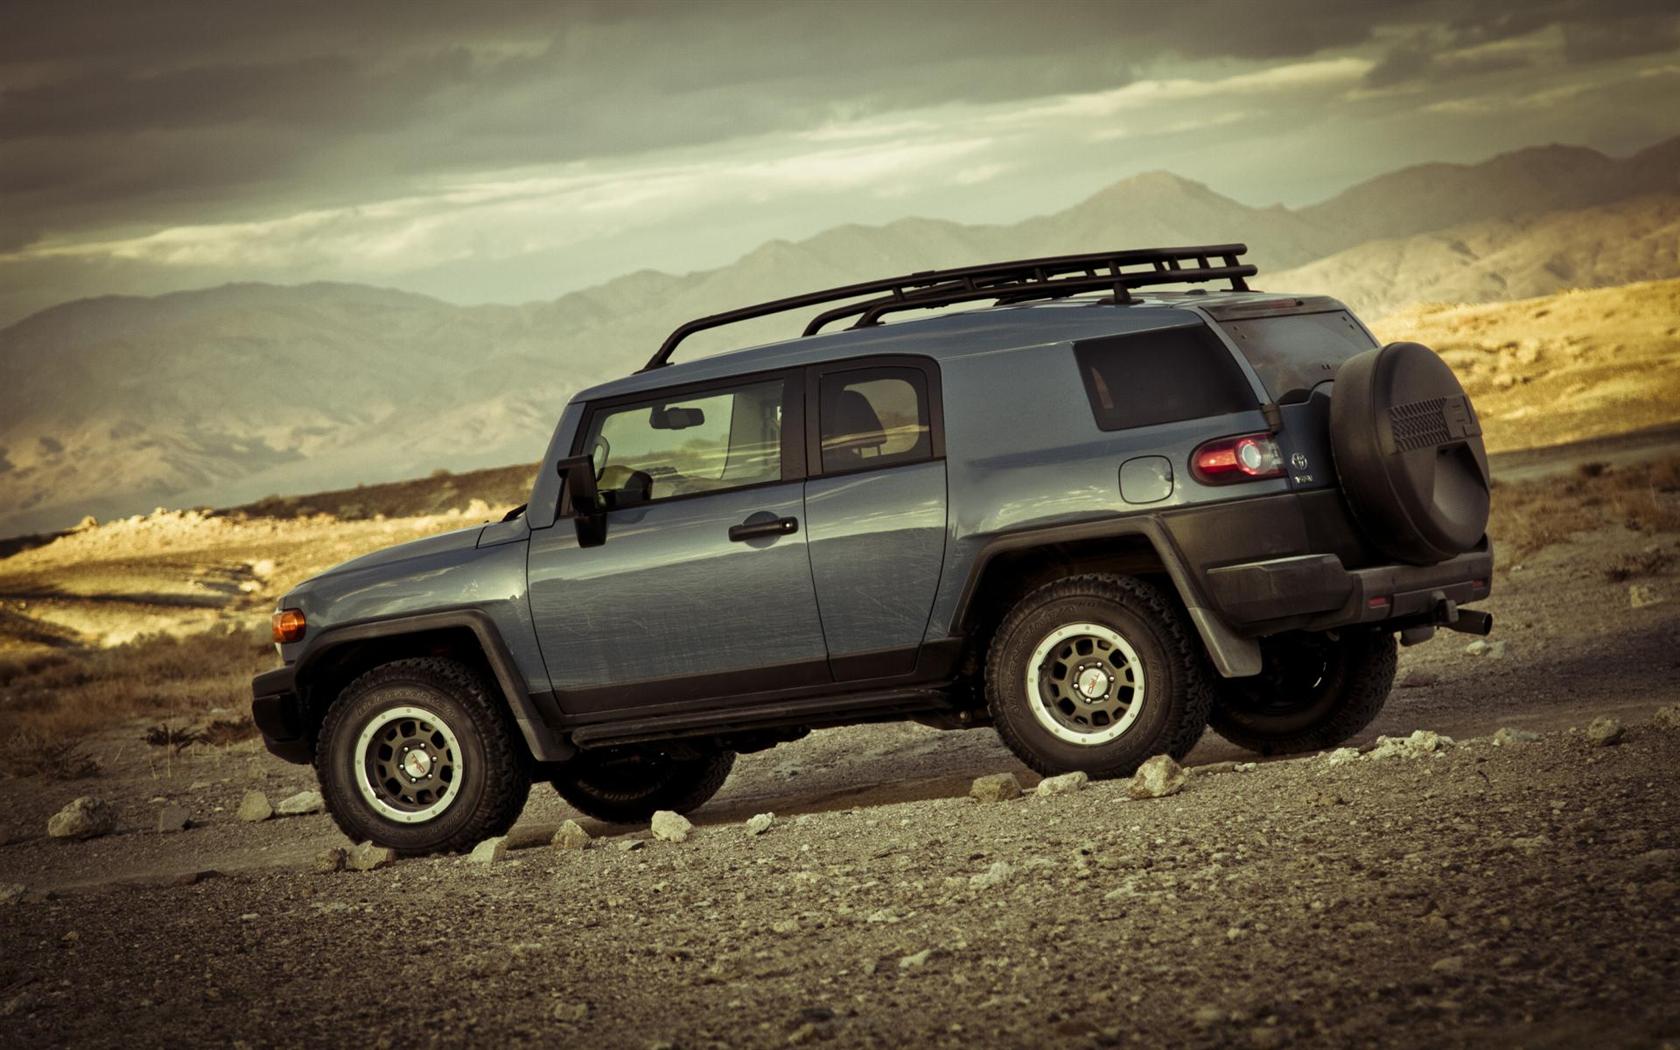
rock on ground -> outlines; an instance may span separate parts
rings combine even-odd
[[[687,841],[694,825],[681,815],[672,811],[662,810],[654,813],[651,822],[650,829],[654,837],[661,841],[679,843]]]
[[[1653,724],[1662,728],[1671,729],[1680,729],[1680,705],[1666,705],[1654,711]]]
[[[298,816],[319,813],[324,810],[324,799],[318,791],[306,790],[293,795],[279,802],[273,809],[278,816]]]
[[[1379,736],[1369,757],[1378,760],[1396,757],[1414,759],[1441,752],[1454,745],[1453,739],[1430,730],[1415,730],[1410,736],[1402,738]]]
[[[369,871],[391,866],[396,863],[396,852],[391,848],[378,846],[370,842],[364,842],[355,846],[348,852],[347,862],[350,869],[360,871]]]
[[[27,893],[27,887],[21,884],[0,884],[0,906],[18,903]]]
[[[1526,743],[1538,741],[1541,737],[1539,733],[1510,727],[1501,727],[1491,737],[1493,744],[1501,746],[1517,743]]]
[[[1638,609],[1660,604],[1665,600],[1664,596],[1653,586],[1646,584],[1634,584],[1629,587],[1629,600],[1631,608]]]
[[[1589,744],[1596,747],[1610,746],[1620,742],[1624,734],[1624,729],[1620,721],[1612,717],[1600,717],[1592,721],[1586,729],[1586,738]]]
[[[551,840],[551,845],[564,849],[582,850],[590,846],[592,839],[588,832],[575,821],[568,819],[561,824]]]
[[[1040,797],[1048,797],[1069,794],[1082,790],[1089,784],[1089,775],[1082,771],[1076,771],[1056,776],[1048,777],[1040,781],[1034,793]]]
[[[53,838],[86,839],[108,834],[116,829],[117,817],[115,807],[108,803],[92,797],[84,796],[74,800],[49,819],[47,829],[48,835]]]
[[[1344,747],[1336,749],[1325,754],[1323,760],[1327,766],[1334,768],[1356,760],[1361,756],[1357,748]]]
[[[472,851],[468,860],[472,863],[482,865],[488,865],[496,863],[504,859],[507,851],[507,836],[497,836],[481,841]]]
[[[1503,639],[1491,642],[1481,639],[1476,639],[1466,645],[1464,651],[1472,656],[1483,656],[1496,659],[1505,656],[1506,643]]]
[[[760,813],[749,818],[745,823],[745,828],[748,834],[755,836],[764,834],[770,829],[774,822],[774,813]]]
[[[245,822],[260,822],[268,819],[273,815],[274,809],[262,791],[251,790],[245,793],[237,811],[238,819]]]
[[[969,886],[980,889],[987,889],[995,887],[1006,881],[1014,871],[1007,862],[999,860],[993,863],[986,872],[971,876],[969,880]]]
[[[191,822],[189,811],[183,806],[171,804],[164,806],[159,812],[158,817],[157,830],[161,833],[179,832],[188,828]]]
[[[1000,773],[980,777],[974,780],[971,786],[970,796],[982,802],[998,802],[1018,798],[1022,793],[1021,785],[1013,773]]]
[[[1134,799],[1146,799],[1166,797],[1181,790],[1187,778],[1184,770],[1170,755],[1161,754],[1146,760],[1137,770],[1128,786],[1128,795]]]
[[[348,862],[348,855],[346,850],[340,847],[330,847],[316,854],[316,870],[325,873],[332,873],[344,870]]]

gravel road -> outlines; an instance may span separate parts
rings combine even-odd
[[[974,776],[1009,771],[1034,782],[987,729],[946,734],[910,725],[833,730],[744,760],[686,843],[652,842],[645,830],[583,825],[599,839],[581,853],[533,844],[488,867],[457,858],[407,860],[375,872],[315,872],[316,855],[343,842],[323,815],[242,823],[233,814],[248,789],[276,799],[311,786],[308,770],[277,763],[250,742],[167,756],[126,725],[93,742],[103,775],[74,782],[0,781],[0,882],[28,888],[0,907],[0,1031],[21,1045],[295,1044],[301,1041],[431,1046],[519,1039],[583,1046],[947,1045],[951,1046],[1672,1045],[1680,1038],[1680,731],[1653,723],[1653,711],[1680,698],[1680,586],[1664,571],[1639,582],[1666,600],[1636,609],[1604,568],[1652,539],[1614,530],[1555,545],[1501,574],[1491,603],[1502,648],[1472,656],[1456,634],[1404,651],[1401,687],[1370,734],[1438,730],[1462,741],[1434,756],[1264,762],[1243,772],[1228,766],[1255,757],[1209,735],[1188,763],[1204,769],[1168,799],[1129,801],[1123,783],[1095,784],[1073,795],[984,804],[965,797]],[[91,793],[117,804],[123,832],[79,843],[46,839],[46,818],[71,798]],[[539,786],[515,838],[536,844],[572,812]],[[1628,725],[1619,744],[1593,748],[1580,730],[1603,714]],[[169,835],[152,831],[166,801],[187,806],[195,826]],[[1501,725],[1540,732],[1540,740],[1495,745],[1489,738]],[[741,822],[766,810],[778,814],[768,834],[749,837]]]

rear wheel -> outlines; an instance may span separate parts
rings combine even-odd
[[[1360,733],[1375,719],[1391,690],[1397,665],[1397,647],[1393,634],[1381,631],[1357,631],[1332,635],[1325,633],[1294,633],[1262,639],[1263,670],[1259,676],[1220,680],[1211,719],[1212,729],[1235,744],[1266,754],[1295,753],[1333,748]]]
[[[1028,765],[1044,775],[1079,770],[1095,776],[1127,776],[1149,757],[1165,752],[1179,759],[1190,751],[1206,726],[1212,698],[1203,657],[1176,606],[1159,589],[1134,578],[1110,575],[1083,575],[1047,584],[1022,599],[1003,621],[991,643],[986,670],[986,691],[993,722],[1003,740]]]
[[[648,822],[656,811],[667,810],[685,814],[699,808],[720,790],[735,764],[736,752],[697,747],[664,751],[645,749],[603,752],[586,751],[566,763],[551,782],[562,798],[585,815],[610,823],[633,824]]]
[[[464,850],[511,827],[528,799],[529,769],[509,717],[476,673],[456,661],[429,658],[396,661],[367,672],[345,689],[325,714],[315,764],[326,805],[338,826],[353,842],[371,841],[409,855]]]

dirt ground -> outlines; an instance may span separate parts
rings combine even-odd
[[[582,854],[540,845],[570,812],[546,785],[534,789],[508,859],[485,868],[461,858],[414,859],[377,872],[315,873],[316,855],[344,841],[324,815],[241,823],[233,814],[246,790],[277,799],[314,785],[308,769],[277,762],[251,741],[173,751],[144,743],[142,722],[113,728],[88,744],[103,773],[93,780],[0,780],[0,883],[28,887],[16,903],[0,904],[0,1030],[24,1045],[340,1042],[445,1046],[518,1038],[581,1046],[959,1045],[1673,1045],[1680,1037],[1680,732],[1651,723],[1654,710],[1680,700],[1680,538],[1608,528],[1548,547],[1500,570],[1492,601],[1498,647],[1476,656],[1452,633],[1403,652],[1401,686],[1362,742],[1428,728],[1461,740],[1440,757],[1262,762],[1250,771],[1228,766],[1254,757],[1209,734],[1187,763],[1207,770],[1170,798],[1131,802],[1118,782],[1063,797],[983,804],[965,797],[973,777],[1007,770],[1034,781],[987,729],[943,733],[911,725],[842,728],[743,759],[686,844],[649,841],[646,830],[584,825],[602,839]],[[47,839],[46,818],[71,798],[92,793],[119,805],[123,831],[81,843]],[[1629,726],[1621,744],[1590,748],[1579,729],[1606,713]],[[186,805],[195,825],[182,833],[154,832],[164,802]],[[1503,726],[1542,732],[1541,740],[1496,746],[1486,738]],[[751,838],[740,823],[760,811],[778,815],[770,833]],[[1653,568],[1635,581],[1606,569],[1632,560]],[[1635,609],[1633,582],[1664,600]]]

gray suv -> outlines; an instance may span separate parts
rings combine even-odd
[[[1152,754],[1185,755],[1207,728],[1263,753],[1335,746],[1371,723],[1392,686],[1397,649],[1444,628],[1486,634],[1492,619],[1465,605],[1490,593],[1489,474],[1476,414],[1448,366],[1418,344],[1383,345],[1337,300],[1249,291],[1242,244],[1097,253],[925,272],[776,300],[683,324],[637,374],[580,393],[562,413],[528,503],[504,519],[356,558],[298,586],[280,601],[273,628],[283,666],[254,680],[254,717],[274,754],[315,765],[331,813],[347,835],[412,853],[463,849],[512,825],[538,778],[585,814],[616,823],[699,807],[721,787],[736,757],[836,725],[906,719],[950,729],[989,725],[1034,770],[1123,776]],[[695,332],[792,310],[809,317],[801,337],[677,365],[671,353]],[[1228,289],[1164,291],[1211,281]]]

